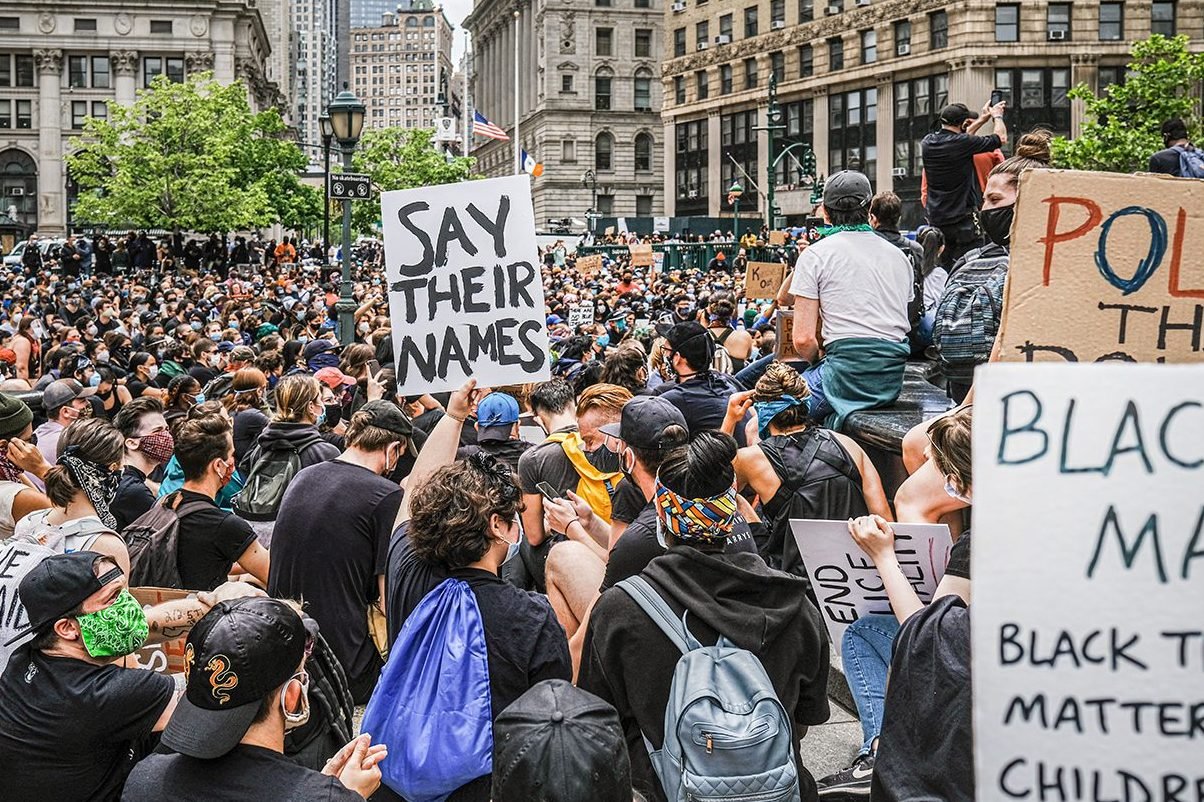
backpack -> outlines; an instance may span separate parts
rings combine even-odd
[[[547,440],[560,444],[565,455],[571,462],[579,478],[578,484],[573,492],[586,501],[595,514],[609,522],[612,514],[612,500],[617,483],[622,476],[621,472],[610,473],[599,470],[590,463],[583,449],[583,442],[579,432],[556,432],[548,436]]]
[[[232,500],[232,509],[240,517],[250,522],[268,522],[275,521],[286,490],[293,478],[301,470],[301,451],[323,440],[318,434],[313,434],[297,443],[283,441],[273,444],[273,448],[261,450],[253,464],[242,489]]]
[[[492,773],[493,736],[490,685],[484,627],[474,593],[465,581],[449,578],[425,596],[410,614],[398,634],[364,714],[361,732],[372,732],[374,742],[388,745],[389,758],[380,765],[383,783],[410,802],[441,800],[468,782]]]
[[[213,400],[218,400],[232,393],[233,374],[229,373],[223,373],[214,378],[207,383],[202,391],[206,399]]]
[[[1177,146],[1173,149],[1178,152],[1181,177],[1204,179],[1204,154],[1195,148],[1189,149],[1182,146]]]
[[[122,537],[128,547],[130,560],[129,586],[137,587],[183,588],[183,583],[178,567],[178,540],[180,521],[183,517],[212,506],[208,501],[191,501],[183,504],[181,494],[173,494],[164,497],[141,516],[126,527],[122,533]]]
[[[1008,258],[1007,250],[995,244],[968,253],[954,269],[935,309],[933,340],[946,376],[955,381],[967,383],[972,380],[974,368],[988,360],[1002,320],[1003,292],[1007,274]]]
[[[761,662],[753,653],[735,646],[721,635],[715,647],[702,647],[685,626],[685,614],[680,620],[648,582],[638,575],[618,583],[682,652],[674,672],[664,716],[664,742],[658,751],[644,738],[651,762],[670,802],[703,799],[754,798],[760,802],[799,802],[801,798],[797,769],[792,756],[795,744],[790,718],[781,703]]]

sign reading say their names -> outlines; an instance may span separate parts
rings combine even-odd
[[[987,365],[976,371],[973,436],[972,667],[977,800],[1163,800],[1198,798],[1204,775],[1204,366],[1112,365]]]
[[[844,632],[851,623],[866,615],[894,615],[880,575],[872,560],[860,548],[849,533],[847,521],[790,519],[790,527],[805,565],[833,646],[840,653]],[[900,567],[921,600],[928,603],[945,571],[953,544],[947,525],[891,523],[895,536],[895,549]]]
[[[764,300],[776,298],[785,276],[785,265],[779,262],[748,262],[745,277],[745,298],[749,300]]]
[[[455,390],[472,376],[484,387],[541,381],[549,378],[548,343],[529,178],[525,175],[381,193],[385,259],[399,395]]]
[[[1094,362],[1098,361],[1177,362],[1204,361],[1204,230],[1204,180],[1086,172],[1037,170],[1022,174],[1013,227],[1001,343],[1001,358],[1005,361]]]

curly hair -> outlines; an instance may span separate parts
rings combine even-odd
[[[522,496],[509,468],[486,454],[474,454],[471,458],[443,467],[413,493],[411,500],[410,542],[419,557],[450,569],[462,568],[479,560],[489,550],[491,538],[489,525],[493,514],[507,521],[514,518],[522,509]]]
[[[638,344],[629,345],[625,343],[605,357],[602,369],[601,380],[606,385],[617,385],[624,388],[633,394],[645,389],[647,380],[641,381],[639,377],[641,373],[647,374],[646,355]]]
[[[776,401],[787,394],[801,401],[810,396],[810,391],[805,379],[793,368],[783,362],[773,361],[757,382],[754,390],[753,401],[757,403]],[[784,429],[811,424],[806,405],[799,405],[785,409],[772,418],[775,426]]]

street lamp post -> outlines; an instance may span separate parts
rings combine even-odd
[[[740,237],[738,229],[739,217],[739,203],[744,189],[737,179],[728,189],[728,201],[733,207],[733,236],[735,241],[739,242]]]
[[[352,155],[362,131],[366,110],[365,106],[347,87],[347,83],[327,109],[333,137],[337,139],[343,154],[343,167],[349,173],[352,167]],[[352,200],[343,198],[343,226],[340,295],[335,307],[338,317],[340,341],[345,346],[353,343],[355,334],[354,313],[356,306],[353,296],[351,271],[352,249]]]
[[[328,195],[330,183],[331,165],[331,148],[333,136],[333,130],[331,118],[326,112],[319,117],[319,121],[324,155],[324,170],[325,188],[323,200],[324,204],[323,227],[323,243],[322,266],[329,266],[330,234],[330,203]]]
[[[591,169],[587,169],[583,175],[581,181],[583,188],[589,188],[591,191],[591,206],[587,214],[587,218],[589,230],[592,238],[594,234],[595,221],[597,216],[597,178],[595,172]]]

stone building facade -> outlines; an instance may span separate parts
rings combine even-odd
[[[212,0],[182,4],[165,0],[103,7],[83,0],[61,0],[53,4],[12,0],[0,10],[0,130],[0,188],[0,211],[13,211],[18,222],[43,234],[62,235],[68,228],[70,193],[63,158],[71,137],[78,135],[89,116],[107,116],[107,102],[134,103],[136,91],[161,73],[181,82],[189,73],[212,71],[217,81],[245,80],[253,109],[285,105],[277,86],[265,78],[265,65],[271,52],[269,39],[255,0]]]
[[[1083,82],[1096,89],[1123,79],[1130,43],[1156,32],[1189,34],[1196,49],[1204,46],[1204,1],[1102,2],[895,0],[744,0],[740,1],[670,0],[664,9],[664,142],[666,215],[730,215],[726,195],[737,177],[746,188],[739,206],[764,218],[770,154],[765,115],[769,77],[775,74],[785,130],[779,132],[775,158],[790,144],[802,143],[813,148],[820,177],[849,167],[865,171],[878,190],[893,189],[907,202],[907,223],[918,223],[922,165],[919,144],[945,103],[962,102],[977,111],[998,88],[1010,105],[1005,119],[1014,142],[1022,132],[1042,125],[1060,134],[1075,135],[1082,120],[1082,104],[1068,99],[1067,90]],[[811,210],[810,191],[801,184],[794,149],[776,168],[779,213],[794,222]]]
[[[589,208],[604,216],[651,216],[663,213],[661,101],[659,74],[662,51],[662,0],[521,0],[476,0],[472,14],[463,23],[473,36],[471,105],[512,136],[511,143],[475,137],[473,142],[479,170],[490,177],[514,174],[515,56],[519,59],[519,145],[544,166],[543,175],[531,182],[537,223],[542,229],[549,218],[583,218]]]

